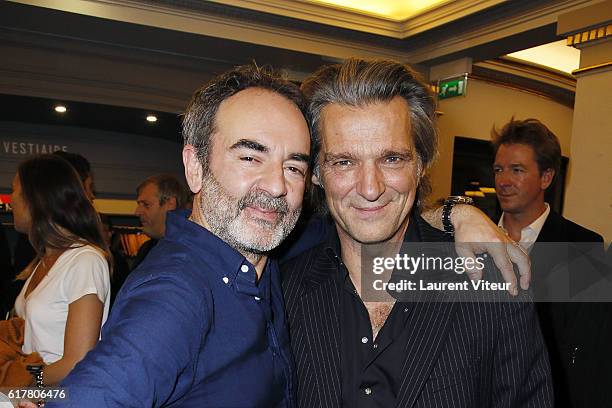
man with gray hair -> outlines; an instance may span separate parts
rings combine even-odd
[[[175,211],[167,214],[165,235],[136,270],[130,274],[102,331],[101,341],[72,371],[61,386],[68,388],[69,398],[65,403],[52,402],[47,406],[102,407],[294,407],[294,374],[277,264],[268,259],[268,253],[282,241],[293,228],[300,214],[310,155],[310,134],[303,110],[305,106],[299,87],[267,70],[251,65],[237,68],[218,76],[194,94],[185,114],[183,126],[184,143],[183,160],[188,186],[195,195],[191,214]]]
[[[368,289],[365,255],[370,247],[384,245],[390,259],[404,251],[413,256],[424,256],[402,246],[421,242],[444,242],[449,236],[431,227],[420,217],[421,206],[428,190],[426,174],[436,154],[435,103],[431,92],[408,66],[395,62],[351,59],[343,63],[322,68],[302,84],[302,89],[309,101],[310,125],[313,138],[314,168],[312,180],[325,208],[336,225],[324,243],[281,265],[291,344],[297,364],[297,399],[301,407],[401,407],[424,406],[464,407],[552,407],[551,382],[547,357],[532,304],[520,297],[515,303],[507,292],[492,296],[493,302],[471,301],[480,298],[478,293],[464,302],[448,291],[421,293],[414,298],[408,297],[388,296],[385,290],[376,298]],[[441,282],[451,281],[459,288],[470,286],[453,271],[442,274]],[[488,278],[495,275],[492,263],[485,262]]]
[[[278,265],[269,255],[293,229],[300,214],[309,168],[311,145],[305,101],[297,86],[264,69],[251,65],[237,68],[220,75],[195,93],[187,109],[183,123],[185,175],[190,189],[195,195],[191,215],[173,211],[167,215],[165,236],[127,280],[102,331],[101,341],[74,369],[62,385],[68,388],[70,399],[61,406],[123,407],[295,407],[295,371],[291,354]],[[298,360],[298,367],[309,360]]]

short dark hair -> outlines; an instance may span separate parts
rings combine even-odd
[[[186,187],[173,176],[169,174],[160,174],[149,177],[137,186],[137,193],[140,194],[140,192],[147,184],[153,184],[158,188],[159,196],[159,205],[164,205],[167,200],[172,197],[175,197],[177,209],[185,208],[189,197]]]
[[[59,150],[52,153],[58,156],[69,162],[72,166],[77,172],[82,182],[83,182],[92,174],[90,162],[83,156],[76,153],[66,152]]]
[[[260,67],[253,63],[246,65],[240,66],[219,75],[214,78],[194,93],[186,109],[183,120],[183,139],[185,145],[193,145],[196,149],[200,161],[205,169],[207,168],[211,139],[216,130],[216,117],[218,109],[222,102],[241,91],[250,88],[260,88],[274,92],[286,98],[297,106],[306,118],[306,107],[304,98],[297,85],[286,79],[278,72],[269,67]]]
[[[421,170],[425,170],[430,166],[437,154],[437,136],[435,106],[435,99],[430,88],[415,71],[405,64],[389,60],[367,60],[351,58],[342,63],[323,67],[304,81],[301,88],[308,101],[309,114],[313,143],[314,172],[318,175],[318,156],[321,143],[321,112],[327,105],[334,104],[361,107],[374,103],[391,101],[396,96],[402,97],[407,103],[410,112],[411,130]],[[424,199],[430,191],[430,185],[427,176],[422,176],[417,191],[416,209],[420,210]],[[320,210],[323,202],[321,189],[314,188],[314,196]]]
[[[110,253],[102,235],[100,218],[86,195],[75,169],[65,160],[53,154],[48,154],[33,157],[21,163],[17,171],[21,185],[23,196],[31,217],[31,229],[28,234],[32,245],[39,256],[43,255],[46,248],[67,249],[75,244],[80,245],[90,244],[99,248],[110,259]]]
[[[499,132],[493,127],[492,134],[492,142],[495,156],[501,145],[518,144],[524,144],[530,146],[533,150],[540,174],[549,169],[553,169],[555,173],[555,177],[559,174],[561,162],[561,149],[558,139],[543,123],[536,119],[531,118],[523,120],[515,120],[513,116],[508,123]]]

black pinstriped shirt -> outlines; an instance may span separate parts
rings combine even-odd
[[[333,249],[338,258],[338,267],[334,280],[341,290],[340,309],[341,340],[342,406],[348,408],[390,407],[395,406],[400,386],[402,369],[404,361],[404,349],[411,329],[407,326],[408,310],[400,301],[395,303],[384,325],[374,340],[369,314],[362,300],[357,293],[346,268],[341,261],[339,241]],[[419,242],[420,238],[415,223],[411,221],[404,242]]]

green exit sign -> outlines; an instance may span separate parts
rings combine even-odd
[[[438,81],[438,99],[445,99],[458,96],[463,96],[466,94],[467,82],[467,74],[463,75],[465,76],[451,78]]]

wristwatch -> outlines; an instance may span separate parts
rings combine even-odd
[[[454,228],[451,222],[451,214],[453,207],[458,204],[474,205],[474,201],[471,197],[463,196],[448,196],[444,202],[442,214],[442,223],[445,233],[451,236],[454,236]]]
[[[43,373],[44,365],[27,365],[26,368],[33,378],[35,383],[35,386],[40,389],[44,388],[44,384]],[[44,407],[45,401],[41,399],[36,402],[37,407]]]
[[[44,386],[43,375],[43,370],[44,366],[42,365],[27,365],[26,368],[33,378],[35,383],[35,386],[39,388],[43,388]]]

